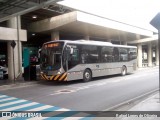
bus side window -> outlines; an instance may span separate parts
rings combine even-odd
[[[79,64],[79,50],[76,48],[73,49],[73,54],[70,55],[68,59],[68,65],[69,69],[73,67],[78,64]]]
[[[87,46],[82,46],[81,59],[83,64],[84,63],[98,63],[99,61],[98,47],[97,46],[93,46],[85,45]]]
[[[128,61],[128,49],[126,48],[119,48],[120,54],[120,61]]]
[[[113,61],[115,62],[119,62],[119,52],[118,48],[114,47],[113,52]]]
[[[129,60],[132,60],[137,58],[137,55],[136,48],[130,48],[129,51],[128,55],[129,53],[128,57],[129,55]]]
[[[105,46],[107,47],[102,47],[102,51],[101,52],[102,56],[101,61],[105,63],[106,62],[112,62],[113,60],[113,55],[112,57],[113,51],[113,47]]]
[[[88,55],[86,51],[83,51],[81,54],[81,59],[82,63],[88,63],[86,62],[87,60]]]

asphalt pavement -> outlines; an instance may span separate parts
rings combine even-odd
[[[6,95],[20,99],[28,100],[34,102],[38,102],[38,103],[52,106],[56,106],[60,108],[79,111],[96,111],[105,111],[109,110],[130,111],[140,111],[149,110],[154,111],[154,109],[159,111],[159,103],[157,102],[159,93],[153,96],[147,96],[152,95],[158,88],[159,70],[158,66],[153,68],[145,68],[140,69],[134,73],[128,75],[124,77],[118,75],[112,76],[107,77],[97,78],[90,82],[84,83],[80,81],[76,81],[67,83],[62,83],[42,82],[36,81],[32,82],[32,81],[26,83],[25,85],[21,86],[22,82],[13,86],[7,85],[10,86],[6,89],[2,88],[1,87],[0,92],[2,95]],[[132,120],[132,118],[123,116],[123,117],[106,117],[99,116],[101,117],[95,117],[92,119],[111,120],[109,119],[124,120],[128,120],[126,119]],[[129,104],[135,100],[139,102],[134,102],[134,104]],[[141,117],[141,119],[148,118],[146,117]],[[154,115],[155,120],[158,120],[158,116],[157,119]],[[143,99],[138,100],[141,96]],[[138,119],[140,118],[135,118]]]

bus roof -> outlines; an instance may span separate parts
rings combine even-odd
[[[85,40],[81,39],[83,40],[77,40],[73,41],[69,40],[58,40],[50,41],[43,44],[46,44],[54,42],[59,42],[70,43],[75,44],[90,45],[105,46],[107,46],[119,47],[134,48],[138,48],[135,46],[121,45],[113,44],[110,42],[97,41],[89,40]]]

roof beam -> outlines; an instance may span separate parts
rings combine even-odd
[[[0,18],[0,22],[2,22],[7,20],[13,17],[25,14],[36,10],[42,8],[51,4],[53,4],[60,1],[64,1],[62,0],[49,0],[49,1],[41,3],[38,5],[24,10],[13,14],[11,15],[5,16],[7,17]]]
[[[131,44],[144,43],[146,42],[158,40],[158,35],[154,35],[151,37],[142,39],[126,42]]]

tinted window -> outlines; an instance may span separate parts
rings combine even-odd
[[[97,46],[93,46],[85,45],[81,47],[82,52],[81,53],[81,57],[82,63],[95,63],[99,62],[98,47]]]
[[[128,61],[128,49],[126,48],[119,48],[120,54],[120,61]]]
[[[130,48],[128,53],[129,59],[130,60],[136,59],[137,57],[137,55],[136,48]]]
[[[56,42],[58,43],[52,42],[54,43],[48,43],[43,45],[41,52],[41,69],[48,70],[56,70],[60,69],[61,65],[61,60],[63,45],[63,43],[60,43]]]
[[[112,57],[113,53],[113,47],[102,47],[101,54],[101,61],[104,62],[112,62],[113,60],[113,55]]]
[[[113,62],[119,62],[120,61],[119,56],[119,51],[117,47],[114,47],[113,50],[113,55],[112,53],[113,58]]]
[[[68,67],[69,69],[77,65],[77,63],[78,65],[80,60],[79,57],[79,49],[77,45],[68,45],[71,46],[73,49],[73,54],[68,54]]]

